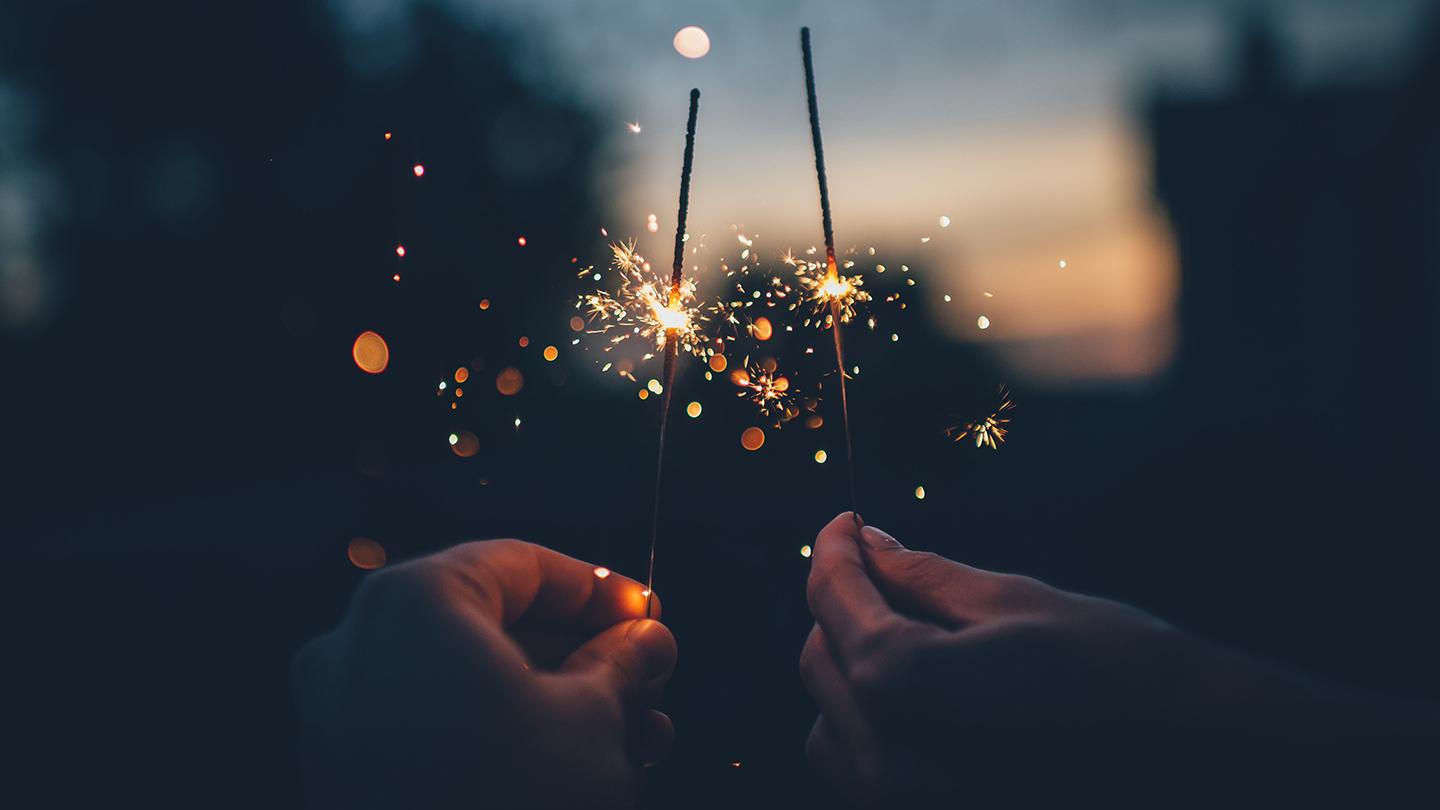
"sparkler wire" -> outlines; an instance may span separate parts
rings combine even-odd
[[[676,374],[679,346],[677,329],[667,329],[663,373],[664,382],[661,397],[661,409],[656,468],[655,496],[653,510],[646,592],[646,619],[651,617],[654,594],[654,575],[659,523],[662,501],[662,477],[668,422]],[[684,248],[696,124],[700,91],[695,88],[691,90],[679,198],[679,203],[669,299],[669,305],[672,309],[680,303],[683,274]]]
[[[839,277],[835,251],[832,219],[816,91],[809,26],[801,28],[801,44],[804,67],[809,118],[819,188],[823,227],[827,258],[827,275],[832,279]],[[835,350],[838,375],[851,511],[858,517],[858,501],[855,480],[854,461],[846,386],[846,376],[840,328],[841,322],[840,301],[831,299],[831,327]]]

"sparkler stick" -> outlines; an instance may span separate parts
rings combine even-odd
[[[801,43],[805,75],[808,110],[819,189],[827,264],[825,288],[838,290],[845,286],[840,278],[836,260],[831,211],[816,92],[809,26],[801,28]],[[842,309],[841,295],[832,293],[829,297],[831,324],[837,366],[851,510],[858,517],[858,501],[855,481],[854,462],[846,385],[846,375],[841,335]]]
[[[663,383],[656,469],[656,479],[646,592],[646,617],[650,618],[653,601],[653,585],[659,522],[662,500],[662,477],[668,421],[673,394],[680,343],[680,330],[675,326],[667,326],[663,367]],[[691,91],[680,187],[674,254],[667,309],[673,311],[681,306],[685,233],[696,124],[700,91],[696,88]]]

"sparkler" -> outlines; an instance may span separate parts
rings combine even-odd
[[[1011,420],[1006,414],[1015,407],[1007,389],[1002,385],[999,390],[1000,403],[990,414],[976,421],[963,423],[947,429],[945,433],[958,443],[972,436],[976,447],[987,446],[994,450],[1004,443],[1009,430],[1007,426]]]
[[[823,309],[827,304],[830,311],[828,319],[833,338],[838,375],[851,510],[858,524],[858,500],[856,492],[853,451],[845,380],[846,375],[840,326],[855,316],[854,304],[861,300],[868,300],[869,296],[860,289],[859,277],[845,277],[840,274],[836,262],[832,220],[815,84],[813,61],[809,27],[801,27],[801,42],[809,117],[820,197],[826,256],[824,277],[802,274],[801,279],[816,305]]]
[[[650,618],[653,602],[653,585],[659,522],[662,499],[662,473],[669,413],[673,395],[679,351],[684,340],[690,340],[692,345],[698,345],[695,339],[697,313],[694,309],[694,283],[686,284],[683,275],[685,233],[696,124],[700,92],[697,88],[691,90],[681,178],[673,263],[668,292],[663,306],[656,306],[659,298],[647,301],[651,315],[663,332],[656,335],[657,348],[664,348],[663,382],[656,468],[656,481],[646,590],[646,617]]]

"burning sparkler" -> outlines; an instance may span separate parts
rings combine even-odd
[[[679,271],[679,257],[671,279],[662,278],[636,249],[635,241],[612,243],[612,267],[621,281],[615,292],[599,291],[579,297],[575,307],[584,311],[595,328],[590,331],[610,336],[606,351],[633,338],[648,342],[657,353],[674,344],[687,353],[703,357],[707,354],[701,329],[708,318],[696,298],[694,279],[685,279]],[[683,238],[677,245],[677,250],[683,250]],[[587,268],[579,274],[588,275],[592,268]]]
[[[1009,429],[1010,418],[1007,414],[1015,407],[1007,389],[1002,385],[999,390],[1000,403],[990,414],[976,421],[966,422],[947,429],[945,434],[958,443],[972,437],[977,448],[987,446],[993,450],[1005,442]]]
[[[851,511],[858,516],[858,501],[855,484],[854,464],[845,380],[846,375],[840,326],[855,316],[854,306],[862,294],[858,277],[841,277],[836,261],[832,221],[815,84],[813,61],[809,27],[801,27],[801,42],[806,84],[808,110],[820,197],[826,256],[824,277],[802,275],[802,285],[807,277],[819,284],[806,285],[818,306],[828,304],[830,311],[828,319],[833,338],[845,442]]]
[[[697,313],[693,312],[694,292],[693,283],[687,286],[683,277],[685,232],[700,90],[691,89],[685,146],[683,158],[673,264],[668,291],[661,306],[657,290],[651,289],[653,297],[645,301],[652,320],[664,331],[657,338],[657,348],[663,348],[665,352],[663,371],[664,382],[661,394],[661,411],[657,454],[655,495],[646,590],[646,617],[650,618],[653,602],[654,571],[662,493],[662,474],[668,418],[673,395],[680,347],[688,340],[691,347],[698,347],[694,332]],[[687,309],[687,293],[691,308]],[[636,326],[641,332],[645,328]]]

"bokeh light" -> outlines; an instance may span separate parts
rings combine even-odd
[[[823,464],[828,460],[828,453],[822,449],[816,451],[814,455],[814,459],[816,463]]]
[[[767,341],[773,336],[773,326],[769,319],[763,316],[755,319],[751,326],[750,330],[753,337],[760,341]]]
[[[812,554],[812,546],[808,545],[803,545],[800,549],[800,553],[802,557],[806,558],[810,558]]]
[[[378,333],[371,331],[365,331],[356,338],[352,346],[352,356],[357,366],[362,370],[371,374],[378,374],[384,371],[388,365],[389,357],[388,345]]]
[[[690,59],[698,59],[706,55],[710,49],[710,40],[707,33],[699,27],[691,25],[680,29],[673,38],[673,46],[680,55]]]
[[[558,350],[556,346],[552,345],[547,345],[544,349],[542,353],[543,358],[548,362],[554,362],[558,357]]]
[[[451,435],[451,450],[457,457],[468,458],[477,454],[479,450],[479,439],[474,433],[467,431],[461,431]]]
[[[351,539],[348,545],[347,554],[349,560],[354,566],[363,570],[371,570],[383,567],[387,561],[387,554],[382,545],[373,539],[360,537]]]
[[[745,429],[741,435],[741,444],[743,448],[749,451],[757,451],[765,444],[765,434],[763,430],[756,426],[752,426]]]
[[[723,372],[727,368],[728,362],[725,355],[717,353],[710,357],[708,363],[710,369],[716,373]]]
[[[496,381],[496,388],[503,396],[515,396],[524,386],[524,376],[516,367],[506,367],[497,374]]]
[[[456,383],[463,383],[467,381],[469,377],[469,373],[467,368],[462,366],[457,368],[454,373],[454,379]]]
[[[686,410],[687,415],[692,418],[698,418],[702,412],[702,404],[697,401],[692,401],[687,405]]]

